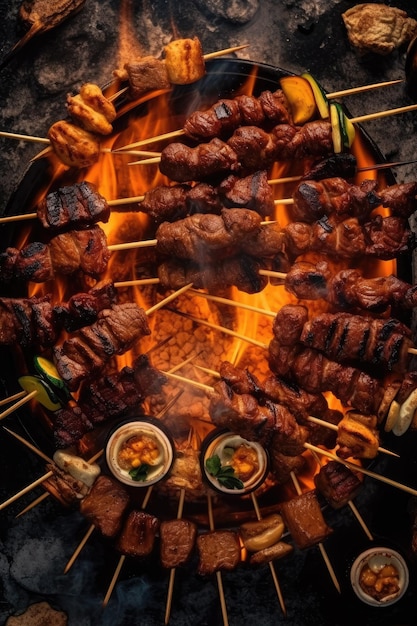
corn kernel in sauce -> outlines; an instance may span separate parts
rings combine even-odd
[[[241,445],[235,449],[231,458],[230,463],[234,470],[238,478],[244,482],[247,482],[259,469],[259,460],[257,452],[253,447],[245,445]]]

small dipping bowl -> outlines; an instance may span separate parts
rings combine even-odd
[[[409,581],[409,575],[408,568],[404,559],[398,552],[389,548],[381,547],[375,547],[362,552],[356,559],[351,567],[350,576],[351,584],[354,591],[358,598],[363,602],[371,606],[378,607],[386,607],[391,605],[398,601],[403,596],[407,589]],[[384,586],[384,573],[387,573],[389,582],[389,573],[394,572],[398,575],[393,578],[393,586],[388,585]],[[375,576],[375,584],[373,582]]]
[[[169,472],[174,460],[174,446],[171,436],[165,427],[156,419],[144,416],[120,424],[110,433],[106,445],[106,461],[109,469],[116,479],[125,484],[134,487],[148,487],[163,479]]]
[[[258,443],[249,441],[238,435],[224,429],[216,430],[207,436],[202,443],[200,459],[202,473],[209,485],[219,492],[232,495],[243,495],[257,489],[264,481],[268,472],[268,456],[264,448]],[[216,455],[222,468],[232,468],[234,477],[240,480],[243,485],[243,488],[228,488],[219,477],[210,472],[207,466],[207,460],[212,460]]]

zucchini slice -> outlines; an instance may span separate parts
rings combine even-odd
[[[62,406],[58,398],[50,387],[48,387],[46,383],[37,376],[26,375],[19,378],[18,382],[22,389],[30,393],[34,391],[37,392],[35,397],[38,402],[47,409],[54,412],[62,408]]]
[[[312,89],[316,103],[317,108],[322,119],[325,119],[329,117],[329,102],[326,95],[325,91],[317,81],[311,74],[307,73],[303,73],[301,76],[306,79],[309,83]]]
[[[330,103],[330,118],[332,130],[332,136],[335,154],[338,154],[351,147],[355,137],[355,128],[344,112],[342,106],[338,103]]]
[[[34,367],[41,380],[43,380],[55,393],[57,397],[65,403],[66,403],[71,399],[71,395],[64,380],[60,376],[53,362],[41,356],[34,356]]]
[[[336,104],[331,102],[329,109],[332,134],[333,147],[335,154],[340,154],[343,150],[343,144],[342,133],[340,124],[340,120]]]

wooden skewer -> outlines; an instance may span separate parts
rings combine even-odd
[[[380,83],[376,83],[326,94],[327,99],[332,99],[355,94],[397,84],[404,82],[402,78],[396,80],[388,81]],[[132,143],[116,150],[120,151],[132,149],[153,143],[182,136],[185,134],[183,129],[178,129],[170,132]]]
[[[337,578],[330,560],[327,554],[327,552],[322,542],[319,542],[319,548],[333,583],[337,591],[341,593],[340,585]],[[302,495],[302,491],[297,478],[293,470],[290,474],[295,488],[298,495]]]
[[[171,610],[175,578],[176,569],[174,566],[170,571],[169,583],[168,588],[164,620],[164,624],[167,625],[169,622],[170,614]],[[182,518],[184,502],[185,498],[185,490],[183,487],[180,491],[180,495],[177,512],[177,520]]]
[[[411,494],[412,495],[417,496],[417,489],[408,486],[369,470],[361,466],[343,459],[325,449],[315,446],[306,442],[304,445],[305,448],[316,452],[329,458],[345,465],[351,470],[362,473],[374,479]]]
[[[50,492],[46,491],[28,505],[18,513],[17,513],[15,517],[17,518],[22,516],[37,506],[51,495]]]
[[[76,548],[71,557],[67,563],[64,569],[64,574],[66,574],[71,568],[75,561],[78,557],[88,540],[91,535],[95,529],[95,525],[91,524],[84,536]]]
[[[216,575],[219,595],[224,626],[228,626],[229,623],[228,618],[227,609],[224,592],[222,578],[220,571],[216,571]],[[213,511],[212,498],[211,493],[208,493],[207,496],[208,511],[209,525],[210,531],[215,531]]]
[[[106,607],[109,601],[113,591],[116,584],[126,557],[123,553],[120,557],[114,573],[102,603],[102,607]],[[150,485],[147,490],[145,497],[142,504],[142,510],[145,510],[151,495],[153,489],[153,485]]]
[[[285,616],[287,612],[283,595],[275,569],[274,564],[271,560],[268,563],[274,584],[277,594],[281,609]],[[251,491],[251,497],[254,508],[258,521],[262,519],[262,518],[258,503],[255,493]]]
[[[40,485],[53,475],[53,471],[50,471],[45,474],[18,492],[2,503],[0,505],[0,511],[4,509],[11,504],[27,493],[35,488]]]
[[[360,525],[364,531],[369,540],[373,542],[373,536],[371,532],[359,511],[353,501],[349,499],[348,504]],[[321,459],[315,451],[310,451],[316,460],[320,467],[322,464]]]
[[[37,395],[38,391],[37,390],[33,390],[32,392],[26,394],[26,395],[0,414],[0,420],[4,419],[6,417],[28,402]]]
[[[17,393],[13,395],[0,400],[0,406],[4,406],[4,405],[19,399],[27,395],[27,391],[22,390],[21,392],[17,392]]]
[[[35,446],[23,437],[17,433],[3,426],[3,429],[15,438],[29,449],[36,454],[41,458],[48,463],[53,463],[53,460],[41,451],[39,448]]]

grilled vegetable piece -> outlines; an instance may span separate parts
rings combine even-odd
[[[36,392],[36,396],[34,396],[40,404],[49,410],[54,412],[62,408],[59,399],[48,385],[37,376],[26,375],[20,377],[18,380],[20,386],[28,393]]]
[[[308,73],[304,73],[300,76],[308,81],[313,92],[317,108],[319,112],[322,119],[325,119],[329,117],[329,103],[325,91],[312,75]]]
[[[309,81],[305,78],[301,76],[285,76],[280,81],[281,87],[290,105],[292,115],[294,124],[303,124],[313,118],[317,110],[315,95]]]
[[[35,36],[53,29],[67,19],[67,18],[81,10],[86,0],[24,0],[19,10],[18,16],[19,20],[27,30],[25,34],[15,45],[2,61],[0,67],[2,67],[29,41]]]

